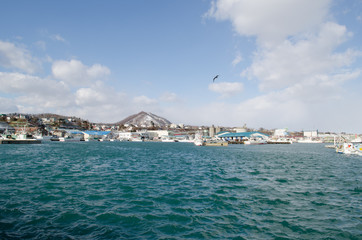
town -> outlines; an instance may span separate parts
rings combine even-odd
[[[332,143],[337,136],[350,141],[354,140],[361,137],[353,133],[343,133],[321,132],[314,130],[291,132],[286,129],[266,129],[262,128],[256,129],[248,128],[245,124],[241,127],[200,126],[195,126],[171,123],[166,119],[151,113],[141,112],[128,117],[121,121],[113,124],[103,123],[95,123],[76,117],[71,117],[48,113],[49,114],[22,114],[18,113],[4,114],[0,114],[0,134],[17,134],[24,133],[43,140],[62,141],[90,141],[94,140],[101,141],[151,141],[174,142],[193,142],[198,132],[204,139],[212,139],[216,138],[233,143],[246,143],[246,140],[250,140],[255,139],[254,143],[291,143],[295,142],[316,143]]]

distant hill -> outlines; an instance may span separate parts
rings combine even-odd
[[[164,118],[151,113],[143,112],[142,110],[142,112],[132,115],[117,123],[117,124],[122,125],[128,124],[140,127],[164,127],[171,124],[171,122]]]

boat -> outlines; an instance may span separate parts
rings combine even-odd
[[[249,145],[256,145],[267,144],[267,141],[265,139],[261,138],[252,138],[250,139],[249,139],[245,141],[244,140],[244,144]]]
[[[0,144],[38,144],[42,142],[40,139],[37,139],[33,137],[33,136],[26,131],[26,126],[24,126],[22,130],[20,132],[13,134],[8,131],[8,127],[6,130],[1,136],[0,134]]]
[[[178,140],[167,137],[162,137],[161,140],[163,142],[178,142]]]
[[[228,146],[228,142],[224,141],[207,141],[203,143],[203,146]]]
[[[346,154],[353,154],[357,155],[362,156],[362,143],[348,142],[350,143],[344,143],[336,146],[336,151],[337,153]]]
[[[65,138],[64,137],[60,137],[55,135],[56,136],[51,137],[50,140],[51,141],[61,142],[65,142]]]
[[[42,142],[47,141],[51,141],[49,140],[53,137],[52,136],[40,135],[35,135],[34,137],[39,140],[44,141]]]
[[[135,142],[143,142],[144,140],[142,138],[138,137],[133,137],[128,141]]]
[[[352,155],[350,154],[362,156],[362,139],[359,137],[353,140],[346,139],[345,137],[341,136],[340,135],[337,139],[335,136],[334,141],[334,147],[337,153]]]
[[[293,142],[293,140],[291,139],[283,138],[279,138],[277,139],[270,139],[266,142],[269,144],[292,144]]]
[[[202,134],[199,132],[195,134],[194,144],[197,146],[202,146],[204,145],[204,141],[202,137]]]
[[[301,143],[323,143],[323,141],[318,139],[310,138],[302,138],[304,139],[300,139],[296,142]]]
[[[2,137],[0,139],[0,144],[40,144],[41,142],[41,140],[33,138],[31,135],[24,133],[18,133],[20,134],[10,135],[2,135]]]

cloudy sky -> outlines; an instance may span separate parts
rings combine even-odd
[[[140,111],[147,111],[165,117],[172,122],[199,125],[241,126],[245,124],[254,128],[288,128],[295,131],[316,129],[323,131],[362,133],[362,0],[192,0],[175,1],[163,0],[150,1],[146,0],[105,1],[79,0],[47,1],[5,0],[0,2],[1,9],[0,24],[0,112],[42,113],[47,112],[76,116],[97,122],[115,122]],[[215,75],[220,76],[213,82]]]

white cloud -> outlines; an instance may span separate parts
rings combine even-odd
[[[209,84],[209,90],[219,93],[224,98],[232,96],[243,91],[243,85],[242,83],[234,82],[221,82],[219,83],[215,83]]]
[[[348,34],[345,27],[339,25],[334,23],[325,23],[322,27],[318,36],[303,40],[293,43],[287,40],[274,48],[263,49],[257,53],[253,63],[244,73],[249,75],[249,77],[256,77],[260,82],[260,89],[264,91],[279,89],[286,87],[305,81],[310,81],[310,79],[315,79],[320,75],[327,75],[332,77],[335,74],[340,74],[341,68],[346,67],[351,64],[360,53],[356,51],[350,50],[340,53],[334,53],[334,50],[346,39]]]
[[[6,68],[19,70],[23,71],[27,73],[33,73],[37,71],[40,67],[40,65],[37,59],[33,58],[27,50],[21,47],[15,46],[15,44],[9,42],[5,42],[0,40],[0,66],[2,66]]]
[[[8,98],[4,98],[0,97],[0,113],[4,113],[19,112],[19,110],[14,101]]]
[[[349,118],[362,117],[359,113],[353,111],[351,102],[360,101],[362,96],[349,86],[360,86],[357,81],[361,74],[362,69],[353,65],[358,57],[362,55],[360,51],[341,45],[352,38],[353,34],[347,30],[347,27],[329,20],[334,18],[329,15],[330,0],[315,1],[311,0],[257,0],[253,1],[243,0],[218,0],[213,2],[207,16],[220,20],[226,20],[231,22],[235,30],[240,36],[256,37],[257,49],[253,54],[253,61],[246,70],[242,72],[242,76],[247,76],[256,82],[262,92],[253,92],[254,97],[240,103],[219,108],[220,114],[226,111],[230,111],[228,119],[242,119],[246,122],[254,125],[272,128],[287,126],[296,130],[302,130],[299,128],[324,128],[324,130],[336,129],[343,122],[350,122],[350,126],[343,126],[344,130],[362,130],[359,126],[351,122]],[[211,106],[204,106],[214,118],[218,119]],[[345,114],[337,114],[342,108]]]
[[[160,98],[161,101],[168,102],[176,102],[178,99],[177,94],[170,92],[166,92],[162,94]]]
[[[107,99],[107,94],[96,90],[91,88],[81,88],[76,91],[76,104],[81,106],[94,105],[92,106],[96,105],[98,106],[106,103]]]
[[[112,88],[103,84],[102,82],[98,82],[87,88],[80,88],[76,91],[75,96],[75,102],[77,105],[82,107],[87,106],[92,106],[101,108],[106,105],[123,106],[126,100],[126,94],[119,92],[117,92]]]
[[[239,35],[256,36],[261,43],[268,44],[277,43],[284,40],[286,37],[295,35],[302,32],[307,31],[314,27],[319,25],[327,16],[330,0],[266,0],[219,0],[212,3],[212,6],[206,16],[214,18],[218,20],[230,20],[235,30]]]
[[[67,61],[61,60],[53,62],[52,68],[52,72],[54,77],[68,83],[73,86],[81,86],[88,85],[93,82],[97,80],[103,80],[110,74],[110,70],[104,66],[99,64],[95,64],[89,67],[83,64],[80,60],[73,60]]]
[[[233,61],[232,62],[232,66],[234,66],[234,67],[242,61],[242,57],[241,57],[240,53],[237,53],[237,54]]]
[[[90,119],[97,122],[114,122],[118,121],[127,114],[133,113],[131,110],[132,107],[128,98],[126,95],[100,83],[98,83],[86,88],[81,88],[76,91],[75,96],[75,105],[72,111],[73,114],[78,115],[84,118]]]
[[[62,109],[69,107],[73,100],[72,94],[68,88],[64,83],[49,79],[45,79],[34,76],[17,73],[6,73],[0,72],[0,83],[1,87],[0,92],[7,93],[13,95],[11,99],[13,104],[21,111],[26,112],[41,112],[42,110],[53,111],[57,109]]]
[[[0,72],[0,83],[1,87],[0,92],[19,94],[25,94],[29,95],[36,94],[40,94],[46,96],[54,96],[54,94],[61,93],[69,92],[69,90],[64,83],[49,79],[45,79],[35,76],[18,73],[10,73]]]
[[[146,96],[142,95],[143,96],[137,96],[133,98],[133,102],[136,104],[141,105],[153,105],[158,103],[159,102],[155,99],[150,98]]]
[[[51,35],[50,38],[57,41],[64,42],[65,44],[66,41],[62,36],[58,34],[53,34],[55,35]]]

